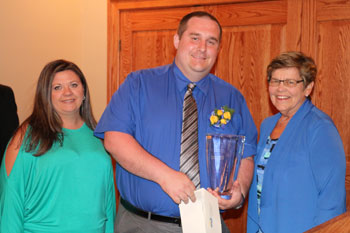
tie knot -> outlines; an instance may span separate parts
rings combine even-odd
[[[189,83],[187,86],[187,90],[191,91],[192,92],[196,86],[194,83]]]

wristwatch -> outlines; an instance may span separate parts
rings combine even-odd
[[[245,201],[245,198],[243,194],[241,193],[242,200],[240,204],[233,209],[240,209],[243,205]]]

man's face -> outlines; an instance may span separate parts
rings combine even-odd
[[[207,17],[192,17],[187,23],[187,28],[180,39],[178,35],[174,35],[174,45],[177,50],[175,61],[176,64],[185,76],[192,81],[196,82],[200,80],[208,74],[213,66],[216,60],[219,49],[219,40],[220,30],[218,24],[214,21]]]

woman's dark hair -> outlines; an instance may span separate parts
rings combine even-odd
[[[281,54],[275,58],[271,61],[267,68],[267,75],[268,81],[270,81],[272,73],[276,70],[282,68],[287,68],[294,67],[298,69],[300,77],[304,80],[304,87],[307,87],[310,83],[315,81],[317,73],[317,67],[314,61],[311,57],[305,56],[303,53],[294,51],[289,51],[291,52],[286,52]]]
[[[90,129],[94,130],[96,123],[92,112],[90,96],[88,86],[85,78],[78,66],[71,62],[61,59],[50,62],[46,65],[41,72],[38,81],[34,101],[33,113],[23,122],[19,128],[22,134],[22,138],[24,143],[26,152],[35,152],[34,156],[40,156],[49,150],[55,142],[59,142],[62,146],[64,136],[62,132],[62,120],[54,108],[51,100],[52,84],[54,78],[57,73],[60,72],[69,70],[74,72],[79,77],[84,89],[84,94],[85,98],[80,107],[80,115],[86,124]],[[28,130],[27,135],[24,139],[24,135],[28,125]]]
[[[219,41],[221,41],[222,33],[222,28],[219,22],[214,16],[207,12],[203,11],[196,11],[188,14],[183,17],[180,22],[177,31],[177,33],[180,39],[187,28],[187,24],[190,19],[194,17],[207,17],[212,20],[216,22],[219,28],[220,33],[219,36]]]

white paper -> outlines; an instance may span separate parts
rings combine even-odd
[[[195,191],[196,199],[194,203],[190,199],[187,205],[183,202],[179,205],[181,218],[181,222],[183,233],[221,233],[221,222],[220,215],[217,198],[212,195],[205,189],[201,188],[201,189]]]

